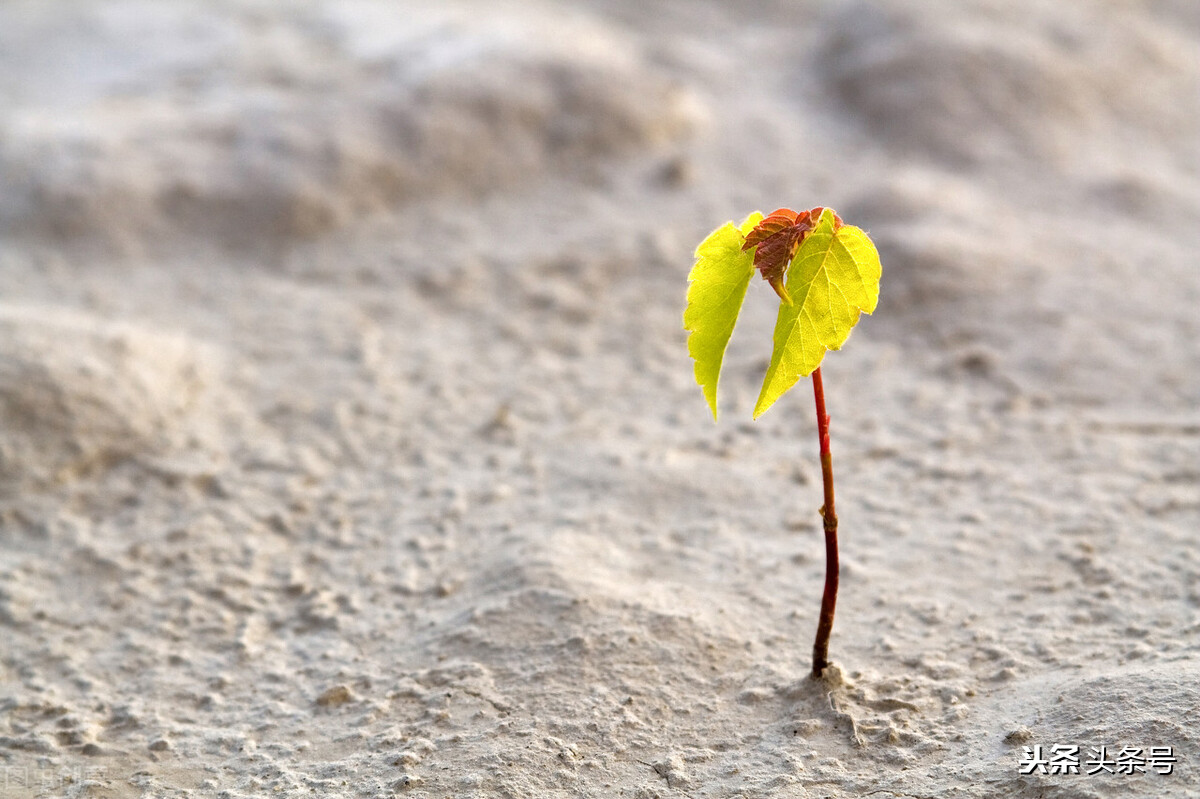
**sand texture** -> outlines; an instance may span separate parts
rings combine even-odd
[[[10,0],[0,4],[0,797],[629,797],[1099,798],[1200,796],[1200,5],[1185,0],[965,0],[961,2],[509,2]],[[756,280],[727,356],[716,426],[693,379],[680,318],[694,246],[715,226],[753,211],[822,204],[871,233],[884,263],[880,307],[824,365],[841,520],[842,584],[826,679],[807,676],[825,563],[812,395],[803,381],[757,423],[749,420],[770,350],[775,294]],[[1096,747],[1173,750],[1173,773],[1084,773]],[[1028,749],[1075,745],[1081,774],[1020,773]]]

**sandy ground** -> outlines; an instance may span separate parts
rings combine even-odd
[[[0,797],[32,797],[1179,797],[1200,795],[1200,183],[1200,6],[1190,1],[733,2],[601,0],[580,3],[164,2],[6,0],[0,21]],[[769,351],[774,294],[757,282],[726,361],[720,423],[714,426],[692,377],[680,318],[693,247],[714,226],[752,211],[823,204],[872,233],[885,264],[880,307],[825,364],[841,522],[843,582],[826,681],[807,678],[824,566],[812,400],[803,383],[757,423],[749,416]],[[1033,748],[1078,747],[1079,774],[1057,773],[1020,772]],[[1090,776],[1098,746],[1118,765]]]

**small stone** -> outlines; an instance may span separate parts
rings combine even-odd
[[[412,774],[405,774],[393,782],[391,786],[394,791],[401,791],[420,786],[424,782],[420,776]]]
[[[157,739],[150,744],[149,747],[150,751],[159,752],[169,751],[170,747],[170,743],[165,739]]]
[[[1033,739],[1033,733],[1027,726],[1021,725],[1007,733],[1004,740],[1007,744],[1017,745],[1026,743]]]
[[[824,725],[820,719],[814,718],[810,718],[801,720],[794,724],[792,730],[792,734],[798,737],[805,738],[809,738],[821,730]]]
[[[668,787],[673,788],[688,788],[691,784],[691,779],[686,770],[681,756],[676,754],[653,764],[653,769],[666,780]]]
[[[344,685],[337,685],[328,689],[319,696],[316,700],[316,704],[323,707],[329,707],[341,705],[353,700],[353,696],[349,688]]]

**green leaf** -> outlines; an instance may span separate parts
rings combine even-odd
[[[840,349],[847,339],[861,312],[872,313],[877,305],[881,267],[877,250],[862,229],[851,226],[836,227],[833,210],[825,209],[817,225],[801,244],[789,267],[786,288],[793,304],[781,304],[774,332],[774,350],[754,412],[754,418],[758,418],[801,377],[807,376],[819,367],[826,351]]]
[[[717,387],[724,354],[754,272],[753,251],[742,251],[746,234],[762,220],[762,213],[754,212],[739,227],[729,222],[711,233],[698,247],[695,253],[696,262],[689,275],[684,327],[689,332],[688,351],[694,362],[694,375],[704,394],[716,421],[717,415]]]

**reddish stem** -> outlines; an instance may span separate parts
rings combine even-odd
[[[817,631],[813,649],[813,678],[818,679],[828,664],[828,648],[834,617],[839,577],[839,566],[837,536],[837,520],[834,503],[834,490],[829,431],[829,418],[826,412],[823,385],[819,367],[812,374],[819,437],[824,493],[824,504],[821,509],[826,545],[826,577]]]

